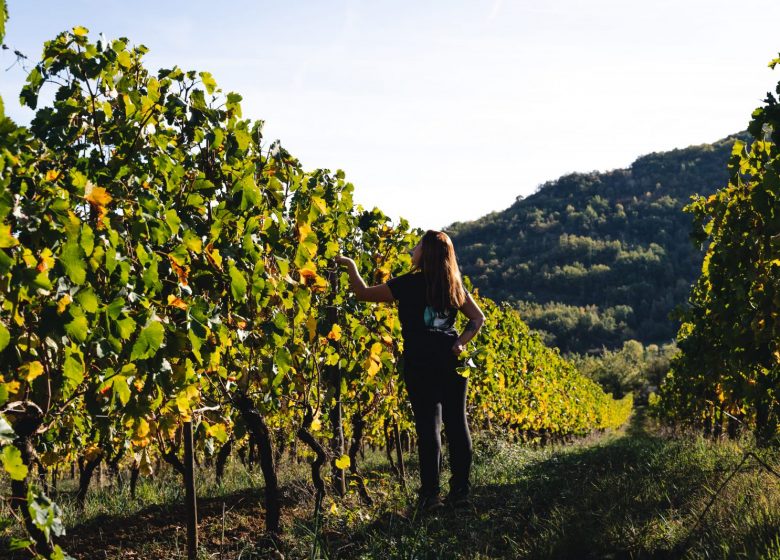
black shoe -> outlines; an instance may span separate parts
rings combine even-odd
[[[421,496],[417,503],[417,511],[420,513],[433,513],[444,508],[444,503],[439,495],[432,495],[430,496]]]
[[[457,489],[455,490],[451,490],[448,494],[446,500],[447,505],[458,508],[469,507],[471,503],[469,496],[469,490]]]

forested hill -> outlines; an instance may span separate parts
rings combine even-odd
[[[702,252],[690,241],[692,218],[681,210],[694,194],[710,194],[727,183],[727,163],[734,140],[739,134],[718,142],[639,157],[629,168],[605,172],[573,173],[542,185],[536,193],[499,212],[494,212],[472,222],[457,222],[448,228],[455,243],[462,269],[485,296],[517,303],[530,326],[548,333],[550,342],[565,351],[584,352],[615,347],[631,337],[646,343],[666,342],[676,335],[677,323],[668,316],[676,306],[686,302],[691,284],[700,270]]]

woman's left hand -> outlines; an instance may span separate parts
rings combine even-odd
[[[452,351],[455,356],[460,356],[460,354],[464,352],[466,346],[460,343],[456,342],[452,347]]]

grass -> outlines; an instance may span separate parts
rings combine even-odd
[[[259,472],[249,472],[238,462],[231,463],[224,485],[216,485],[210,469],[199,471],[201,557],[214,559],[305,558],[333,559],[536,558],[780,558],[780,480],[749,460],[718,495],[705,516],[701,516],[716,491],[740,462],[747,442],[713,442],[694,435],[671,436],[649,426],[640,411],[626,429],[563,446],[536,448],[516,445],[498,437],[485,435],[475,438],[474,493],[472,507],[460,510],[449,509],[423,518],[409,513],[417,475],[413,456],[409,461],[408,488],[403,490],[387,469],[383,454],[367,454],[363,467],[375,505],[361,505],[354,491],[343,500],[326,497],[323,516],[316,520],[312,514],[313,495],[308,480],[308,465],[286,462],[279,469],[284,498],[284,536],[271,539],[263,534],[262,479]],[[85,559],[154,558],[186,558],[182,486],[176,477],[166,474],[141,481],[135,501],[123,490],[105,488],[91,492],[84,514],[77,514],[66,493],[58,499],[64,506],[68,534],[61,544],[74,556]],[[778,453],[761,452],[770,465],[780,462]]]

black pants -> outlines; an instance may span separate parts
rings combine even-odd
[[[459,375],[455,370],[457,361],[452,358],[433,362],[406,363],[404,367],[404,378],[412,407],[417,435],[421,482],[421,496],[437,495],[440,490],[439,476],[441,464],[441,426],[443,418],[448,445],[451,473],[450,484],[450,492],[469,492],[469,477],[472,460],[472,443],[466,416],[467,379]]]

